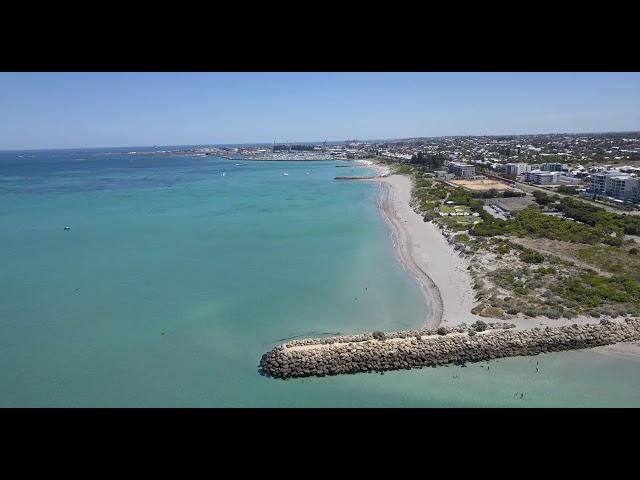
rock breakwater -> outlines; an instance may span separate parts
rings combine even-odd
[[[590,348],[622,342],[640,340],[640,318],[628,318],[621,322],[603,320],[598,324],[590,324],[515,330],[513,324],[477,322],[468,327],[463,324],[452,328],[441,327],[437,330],[424,330],[352,335],[298,340],[281,345],[263,355],[260,364],[260,371],[265,375],[281,379],[366,372],[378,372],[452,364],[463,364],[513,356],[527,356],[559,351]]]

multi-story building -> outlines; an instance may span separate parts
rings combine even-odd
[[[531,171],[531,166],[526,163],[507,163],[505,166],[505,173],[509,175],[519,175]]]
[[[473,165],[469,165],[464,163],[456,162],[450,162],[448,165],[448,172],[453,174],[457,177],[470,178],[475,176],[475,168]]]
[[[540,170],[547,172],[561,172],[563,169],[563,164],[559,163],[544,163],[540,165]]]
[[[606,189],[606,178],[609,173],[603,172],[599,172],[595,173],[592,173],[589,178],[589,192],[597,194],[604,194]]]
[[[610,171],[606,172],[599,172],[591,174],[589,178],[589,192],[595,194],[606,195],[618,199],[636,201],[640,200],[637,193],[640,189],[640,179],[629,174],[625,174],[618,171]]]
[[[632,200],[637,203],[640,203],[640,178],[632,188]]]
[[[633,195],[633,188],[637,183],[637,179],[624,174],[620,175],[612,176],[608,178],[608,184],[606,188],[606,193],[612,197],[624,200],[631,199]]]
[[[538,170],[527,172],[525,174],[525,181],[533,183],[543,185],[548,185],[557,184],[560,176],[559,172],[545,172]]]

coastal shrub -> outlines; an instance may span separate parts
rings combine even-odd
[[[519,311],[519,310],[516,306],[512,305],[510,305],[506,307],[506,313],[513,315],[517,314]]]
[[[639,249],[634,247],[629,250],[629,254],[634,255],[638,255],[639,250],[637,250]]]
[[[537,316],[539,312],[534,308],[526,308],[523,313],[527,316],[530,317],[535,317]]]
[[[487,306],[480,312],[480,316],[492,318],[504,318],[504,313],[502,309],[492,306]]]
[[[559,311],[552,309],[550,309],[545,312],[545,316],[552,319],[556,319],[560,318],[561,314]]]
[[[535,201],[540,205],[546,205],[550,203],[551,199],[547,193],[537,190],[532,193],[535,199]]]
[[[378,331],[374,331],[372,334],[372,335],[374,339],[382,341],[385,340],[385,336],[384,332]]]
[[[544,262],[544,256],[538,252],[531,250],[521,252],[520,257],[521,260],[526,263],[534,263],[538,264]]]
[[[529,292],[522,283],[519,282],[515,282],[513,291],[516,295],[523,296],[527,295]]]
[[[474,336],[476,335],[476,331],[473,329],[469,329],[468,331],[468,335],[470,336]]]
[[[631,306],[627,308],[627,313],[629,316],[636,317],[640,316],[640,308],[634,307],[635,306]]]
[[[495,251],[500,254],[503,255],[509,253],[511,249],[509,245],[507,244],[503,244],[499,246],[498,246]]]
[[[502,196],[506,198],[513,197],[522,197],[526,196],[526,193],[525,192],[510,190],[505,190],[502,195]]]
[[[478,320],[472,325],[475,330],[479,332],[486,330],[487,326],[487,325],[484,321]]]
[[[437,334],[440,335],[446,335],[447,333],[446,329],[443,327],[439,327],[437,330]]]
[[[623,245],[623,241],[622,238],[615,236],[617,237],[607,237],[604,239],[604,243],[610,245],[619,247]]]

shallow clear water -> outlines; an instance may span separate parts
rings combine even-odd
[[[580,406],[640,406],[640,377],[637,360],[614,358],[587,351],[500,360],[482,365],[281,381],[259,376],[257,367],[261,354],[290,337],[418,327],[426,312],[419,289],[397,261],[389,231],[375,204],[379,186],[363,182],[335,182],[333,176],[367,173],[362,167],[336,168],[346,162],[261,162],[130,154],[108,154],[108,150],[34,152],[0,152],[0,239],[0,406]]]

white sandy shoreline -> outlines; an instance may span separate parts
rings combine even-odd
[[[461,323],[472,323],[481,318],[470,313],[475,303],[471,277],[467,270],[468,261],[456,253],[435,225],[431,222],[426,222],[410,205],[412,181],[409,177],[402,175],[390,175],[390,176],[373,180],[387,186],[386,199],[383,203],[383,213],[393,228],[394,239],[398,250],[398,255],[403,265],[417,280],[423,292],[430,311],[424,323],[425,327],[432,328],[444,323],[450,326]]]
[[[476,304],[472,278],[468,271],[469,261],[456,252],[433,222],[427,222],[410,206],[412,179],[404,175],[389,175],[388,167],[372,164],[380,178],[367,180],[381,184],[385,190],[381,207],[382,213],[392,227],[392,233],[400,262],[419,283],[429,310],[422,327],[434,328],[441,324],[452,326],[462,323],[470,324],[478,320],[493,321],[470,313]],[[541,317],[530,318],[519,315],[508,320],[516,325],[516,329],[525,329],[543,326],[557,326],[598,322],[598,319],[587,317],[552,319]],[[594,348],[594,351],[607,355],[640,358],[640,343],[634,342]]]

